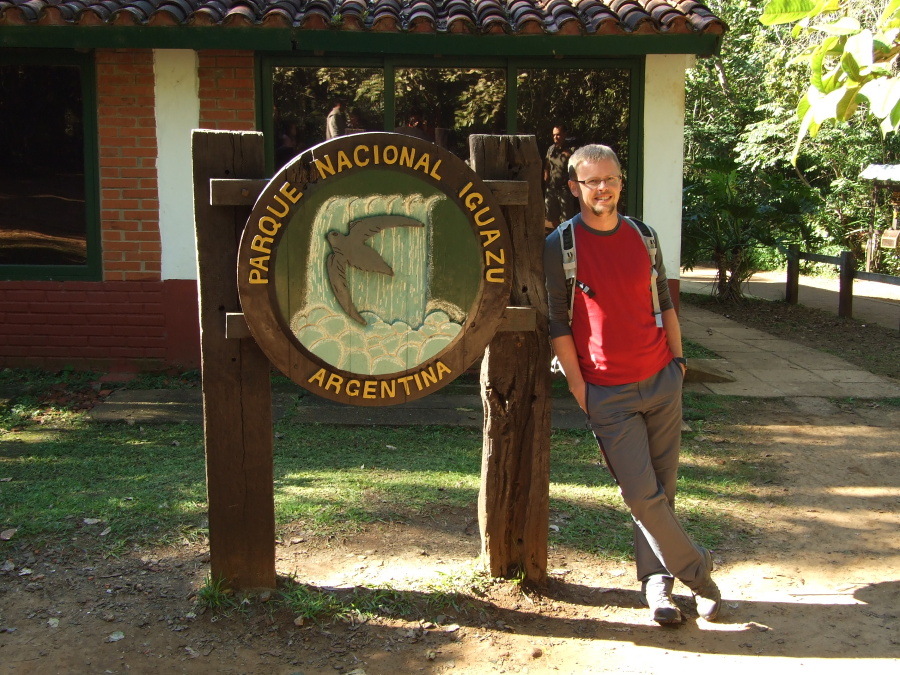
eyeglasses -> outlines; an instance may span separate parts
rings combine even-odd
[[[573,181],[585,186],[590,189],[595,190],[604,185],[610,188],[615,188],[620,186],[622,181],[622,176],[613,176],[601,179],[576,180]]]

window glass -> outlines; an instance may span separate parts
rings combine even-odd
[[[79,66],[18,64],[0,66],[0,223],[0,264],[29,265],[85,265],[87,261],[87,230],[83,108],[81,72]]]
[[[577,146],[593,143],[607,144],[617,153],[623,166],[627,165],[630,115],[631,72],[623,69],[527,69],[517,73],[517,124],[519,133],[538,135],[538,145],[545,150],[552,142],[552,128],[561,123],[567,127],[569,140]]]
[[[506,78],[504,69],[448,68],[397,68],[395,74],[395,130],[432,141],[462,157],[468,157],[468,138],[470,134],[506,134]]]
[[[307,148],[326,140],[328,127],[343,133],[383,129],[384,103],[384,79],[382,69],[376,68],[274,67],[273,72],[273,127],[275,134],[275,163],[277,168]]]
[[[605,68],[601,69],[520,69],[517,74],[517,118],[518,134],[535,134],[542,158],[553,143],[552,128],[562,125],[566,127],[565,145],[573,148],[594,143],[608,145],[616,152],[626,175],[630,156],[629,145],[631,70]],[[626,192],[622,191],[620,211],[625,211]]]

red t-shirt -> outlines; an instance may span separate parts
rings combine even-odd
[[[599,385],[614,385],[638,382],[656,374],[673,359],[663,328],[657,327],[653,311],[651,288],[651,266],[646,246],[638,233],[620,220],[618,227],[609,233],[576,227],[577,279],[595,292],[592,298],[576,287],[571,328],[584,380]]]

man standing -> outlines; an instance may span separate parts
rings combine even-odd
[[[338,100],[333,108],[328,114],[326,120],[326,140],[328,140],[345,134],[347,126],[347,118],[344,110],[345,104],[343,100]]]
[[[575,149],[566,144],[566,127],[561,124],[553,128],[553,143],[548,149],[545,159],[543,171],[543,178],[545,186],[545,227],[548,232],[554,228],[561,222],[570,218],[575,214],[574,201],[567,184],[568,178],[568,161]]]
[[[634,520],[634,546],[638,578],[642,581],[642,598],[651,609],[653,620],[661,624],[681,623],[681,611],[670,598],[675,577],[692,589],[701,618],[715,620],[722,596],[711,577],[713,564],[710,552],[692,542],[673,511],[680,446],[682,379],[687,366],[682,351],[680,325],[670,297],[661,253],[657,249],[655,265],[651,265],[648,248],[639,229],[618,215],[617,206],[623,182],[619,160],[608,146],[588,145],[576,150],[568,162],[569,188],[579,201],[580,212],[572,221],[577,264],[571,320],[559,229],[546,238],[544,258],[549,299],[550,333],[554,351],[565,373],[570,390],[585,413],[609,469]],[[651,284],[656,283],[662,325],[657,325]],[[654,266],[659,276],[651,277]]]

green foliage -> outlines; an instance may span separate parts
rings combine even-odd
[[[900,124],[900,81],[894,68],[900,42],[900,0],[890,0],[880,13],[870,4],[852,0],[769,0],[760,21],[767,26],[794,23],[793,38],[804,38],[793,61],[809,65],[809,84],[797,107],[797,116],[800,121],[793,157],[796,162],[803,139],[808,134],[814,138],[826,122],[846,122],[854,116],[864,103],[863,110],[876,119],[883,134],[896,130]]]
[[[782,246],[795,242],[808,252],[850,250],[860,259],[866,259],[867,242],[871,250],[872,269],[889,273],[898,270],[897,252],[877,252],[879,232],[888,225],[889,206],[886,192],[858,179],[866,165],[900,162],[900,143],[894,133],[886,138],[864,116],[857,116],[840,125],[822,125],[815,144],[803,144],[801,154],[795,156],[799,126],[795,112],[797,92],[808,85],[808,77],[793,53],[799,47],[788,26],[760,24],[761,8],[751,0],[735,2],[713,1],[709,6],[731,26],[720,56],[700,61],[688,74],[687,89],[683,263],[687,268],[702,262],[715,262],[721,276],[716,291],[720,299],[739,299],[742,278],[756,270],[783,264]],[[769,20],[828,6],[822,2],[787,2],[766,4]],[[817,31],[811,30],[800,37],[802,45],[811,46]]]

